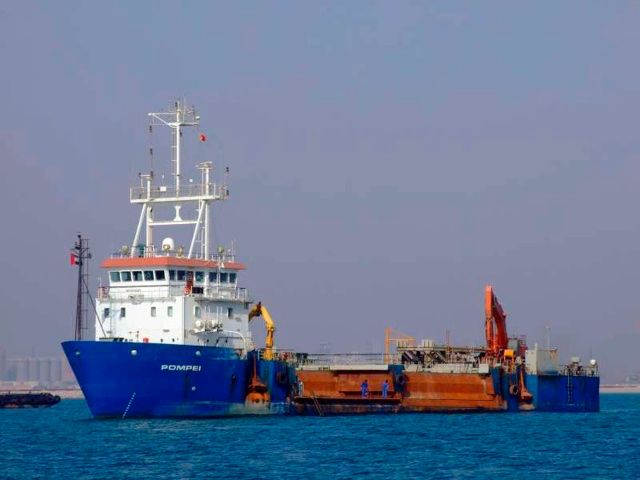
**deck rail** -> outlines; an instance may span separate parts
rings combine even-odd
[[[120,300],[129,300],[134,302],[141,302],[145,300],[157,300],[166,299],[184,296],[190,296],[196,299],[209,300],[225,300],[243,302],[250,302],[251,300],[246,288],[234,287],[194,287],[187,293],[184,286],[173,286],[153,287],[141,287],[137,288],[115,287],[102,286],[98,288],[97,297],[99,301]]]
[[[134,187],[130,188],[130,201],[133,202],[148,200],[173,199],[180,199],[205,196],[212,199],[224,199],[228,198],[229,193],[226,186],[211,182],[207,183],[190,184],[180,185],[179,190],[174,186],[152,186],[150,189],[145,186]]]

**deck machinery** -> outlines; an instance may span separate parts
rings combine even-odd
[[[529,349],[523,337],[509,338],[506,328],[506,315],[490,285],[485,289],[485,347],[457,347],[425,340],[418,346],[413,338],[405,335],[386,336],[397,340],[394,354],[387,349],[384,355],[350,356],[309,356],[303,359],[296,369],[299,388],[294,400],[294,408],[297,413],[322,415],[336,413],[434,412],[477,411],[599,411],[599,380],[597,363],[592,360],[588,366],[582,366],[577,358],[572,359],[572,363],[563,367],[558,366],[556,350]],[[384,395],[383,388],[385,382],[390,386]]]

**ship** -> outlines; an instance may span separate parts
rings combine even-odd
[[[507,332],[506,322],[507,316],[491,285],[485,287],[485,346],[453,346],[448,343],[440,344],[428,339],[417,342],[415,338],[388,328],[385,333],[385,354],[308,355],[302,358],[296,369],[297,392],[294,397],[293,408],[297,414],[318,415],[372,413],[483,412],[533,411],[572,412],[599,412],[599,374],[597,361],[591,358],[586,366],[582,364],[579,357],[572,357],[567,365],[560,365],[558,351],[554,348],[529,348],[523,336],[510,337]]]
[[[31,408],[50,407],[59,403],[61,400],[60,396],[52,394],[48,392],[8,392],[4,393],[0,393],[0,408]]]
[[[95,338],[83,339],[81,288],[87,285],[86,263],[90,257],[87,240],[80,235],[71,253],[71,263],[78,266],[78,300],[75,340],[63,342],[62,347],[93,416],[99,418],[164,417],[189,417],[284,413],[288,404],[290,364],[274,358],[272,350],[274,326],[266,306],[254,304],[246,288],[241,287],[240,279],[246,266],[238,260],[234,249],[221,246],[210,248],[213,204],[229,199],[228,168],[221,183],[214,181],[214,162],[204,161],[196,165],[200,182],[195,182],[182,173],[184,134],[191,129],[195,142],[206,142],[206,135],[200,131],[200,117],[193,106],[180,99],[163,112],[148,113],[150,134],[159,127],[170,133],[172,175],[167,178],[150,173],[139,174],[140,184],[130,189],[130,203],[141,208],[132,241],[100,263],[108,276],[108,285],[99,287],[95,300]],[[263,317],[267,331],[265,349],[256,349],[249,326],[253,317]],[[190,242],[182,246],[174,237],[166,236],[156,245],[156,231],[183,233]]]
[[[590,412],[599,410],[599,366],[594,359],[584,366],[576,356],[568,365],[559,365],[557,349],[528,348],[525,337],[508,337],[506,315],[491,286],[485,289],[485,345],[481,347],[457,347],[397,334],[387,329],[384,354],[312,354],[274,348],[275,322],[265,304],[255,301],[239,281],[247,267],[237,257],[234,247],[211,246],[213,204],[229,199],[227,167],[221,183],[216,183],[212,161],[197,163],[200,181],[186,180],[182,173],[183,133],[191,127],[197,141],[206,141],[206,135],[199,131],[200,115],[182,99],[160,113],[149,113],[151,134],[157,126],[170,131],[172,178],[150,172],[139,175],[140,184],[130,189],[129,202],[140,209],[133,239],[100,263],[109,281],[99,287],[95,300],[95,337],[83,339],[83,290],[88,290],[86,265],[90,257],[87,240],[79,235],[71,254],[71,263],[79,268],[75,338],[61,344],[94,418],[185,417],[221,417],[237,415],[317,415],[387,413],[549,411]],[[248,325],[256,318],[263,319],[266,332],[263,348],[256,345]],[[181,237],[166,235],[156,244],[158,230],[183,230]],[[186,228],[188,242],[181,243]]]

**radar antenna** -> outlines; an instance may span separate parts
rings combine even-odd
[[[184,100],[178,100],[165,112],[154,112],[149,114],[151,130],[154,125],[168,126],[172,131],[172,160],[175,164],[173,174],[176,186],[154,185],[154,173],[140,174],[140,186],[130,189],[130,203],[141,204],[141,211],[133,241],[129,251],[130,256],[153,256],[157,255],[153,241],[154,227],[170,227],[192,225],[193,230],[186,258],[210,259],[209,241],[211,236],[210,202],[228,199],[228,189],[226,185],[226,174],[224,186],[212,181],[213,163],[208,161],[199,163],[197,167],[201,172],[201,184],[194,184],[192,179],[185,183],[181,182],[181,144],[183,127],[199,127],[200,118],[193,106],[188,106]],[[156,218],[156,207],[171,206],[176,210],[172,218]],[[184,204],[191,204],[195,209],[195,215],[188,215],[192,218],[182,218],[181,209]],[[186,251],[181,247],[174,252],[162,252],[166,254],[176,254],[182,257]],[[145,226],[145,243],[140,243],[143,227]],[[199,237],[200,253],[196,252],[195,247]],[[206,135],[200,134],[200,142],[206,141]]]

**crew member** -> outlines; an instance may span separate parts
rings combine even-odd
[[[367,397],[369,392],[368,389],[368,380],[366,379],[362,382],[361,387],[362,398],[366,398]]]
[[[385,379],[382,385],[382,398],[387,398],[389,386],[389,383],[387,379]]]

